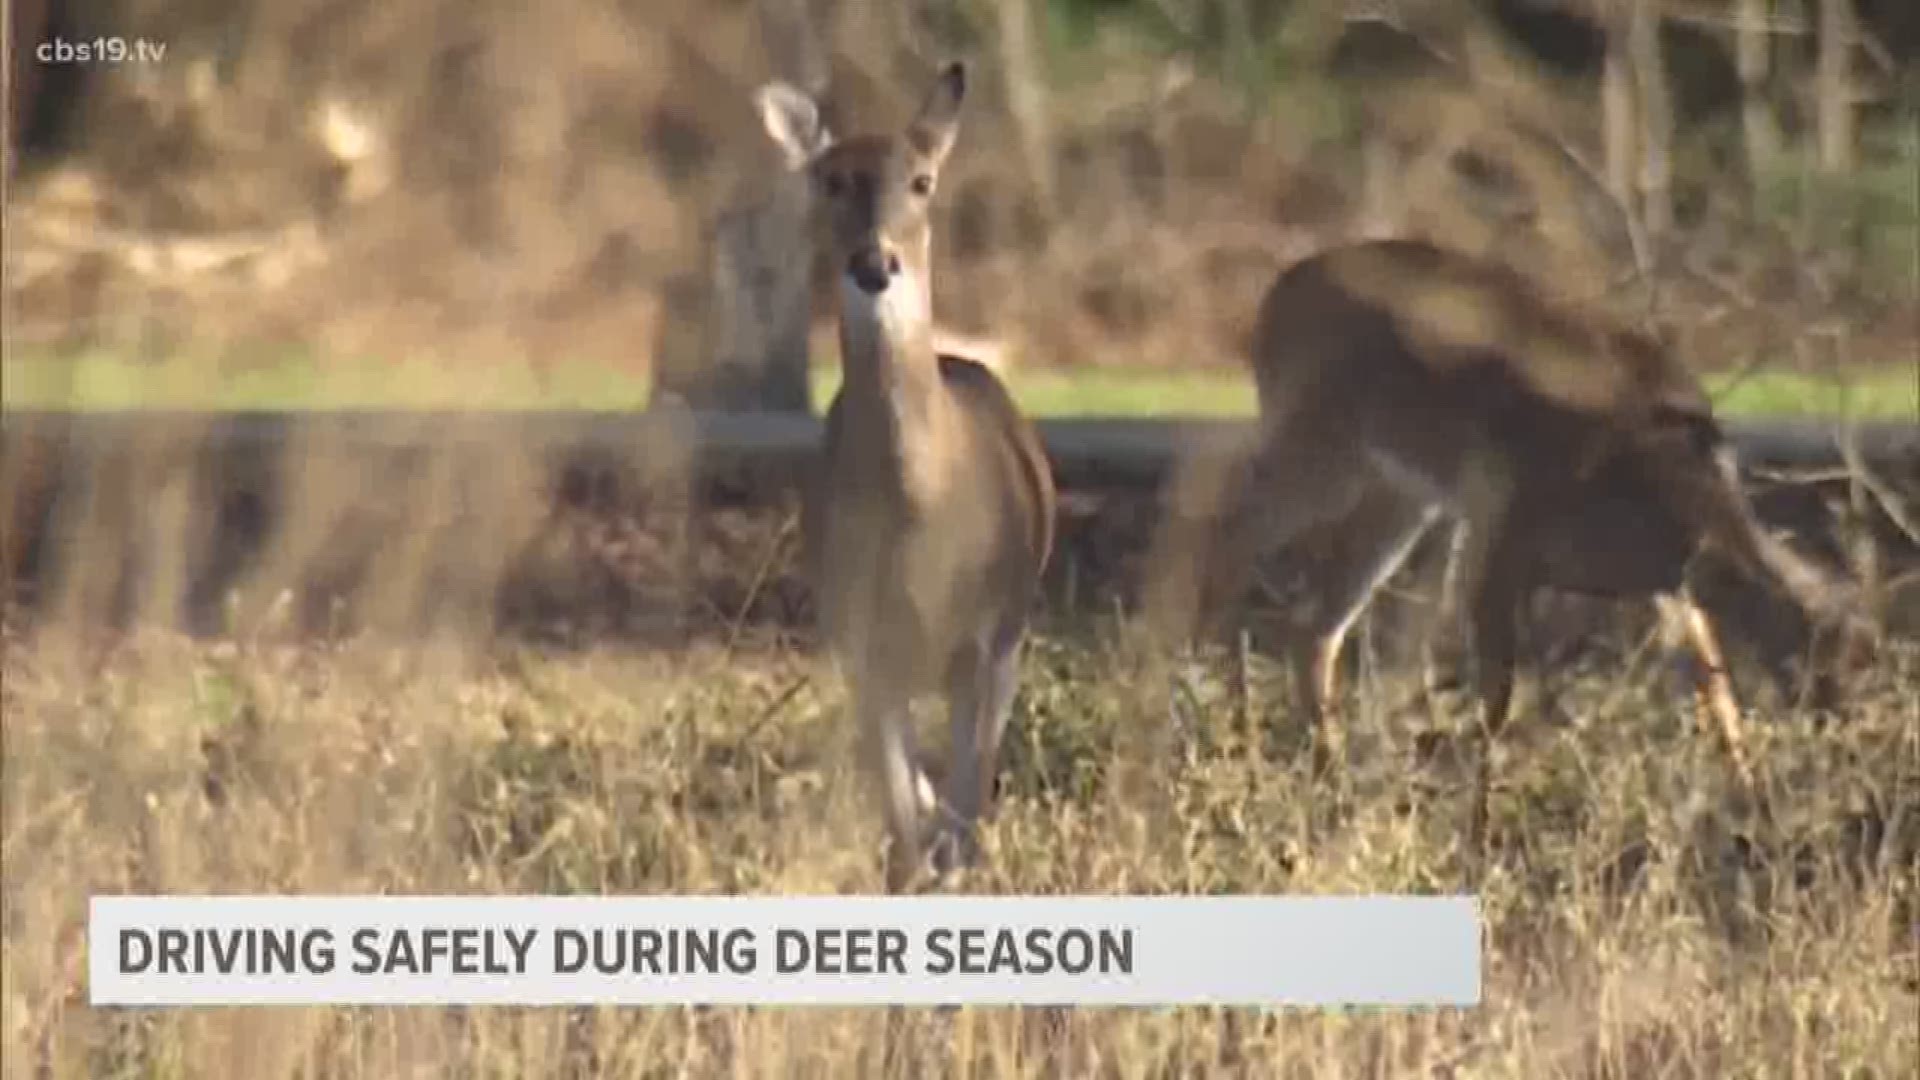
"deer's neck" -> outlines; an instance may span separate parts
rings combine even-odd
[[[849,420],[866,429],[865,438],[881,438],[897,450],[943,439],[941,419],[945,401],[932,334],[930,282],[923,263],[917,266],[910,264],[879,295],[869,295],[843,277],[840,286],[840,333],[843,367],[843,392],[848,398]]]

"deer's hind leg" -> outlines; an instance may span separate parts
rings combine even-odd
[[[1489,824],[1494,748],[1512,710],[1520,601],[1524,584],[1516,568],[1519,553],[1504,532],[1482,544],[1468,543],[1465,571],[1470,586],[1466,597],[1472,608],[1472,631],[1482,712],[1478,735],[1477,768],[1469,828],[1476,878],[1485,855]]]
[[[1332,766],[1333,740],[1329,725],[1337,719],[1337,680],[1339,657],[1351,628],[1385,582],[1403,565],[1415,546],[1442,512],[1438,503],[1424,503],[1384,486],[1368,492],[1337,530],[1342,552],[1318,583],[1316,604],[1302,623],[1292,654],[1295,678],[1313,728],[1314,765],[1322,775]]]
[[[1460,598],[1470,612],[1481,712],[1478,728],[1478,763],[1469,828],[1476,875],[1485,849],[1494,747],[1511,711],[1517,644],[1519,604],[1527,585],[1529,537],[1515,527],[1512,514],[1517,486],[1512,462],[1492,447],[1482,445],[1468,450],[1451,485],[1450,500],[1460,524],[1454,569]]]
[[[1751,789],[1753,782],[1751,767],[1746,751],[1740,709],[1729,674],[1727,659],[1712,621],[1693,596],[1684,589],[1655,597],[1660,618],[1685,638],[1694,656],[1693,689],[1697,709],[1712,715],[1718,726],[1727,752],[1740,782]]]
[[[1020,684],[1021,632],[1001,636],[987,657],[985,676],[986,689],[982,719],[982,760],[987,764],[979,778],[978,791],[983,813],[990,813],[995,801],[996,775],[1000,749]]]

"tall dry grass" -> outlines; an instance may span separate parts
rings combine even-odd
[[[1498,855],[1485,888],[1485,1004],[1469,1010],[1288,1012],[1174,1009],[910,1011],[891,1029],[885,1011],[786,1009],[89,1009],[83,984],[85,897],[100,892],[848,894],[879,889],[878,835],[851,767],[837,684],[797,653],[708,649],[678,657],[298,641],[270,636],[193,641],[158,632],[57,640],[12,630],[5,655],[5,1076],[657,1076],[661,1075],[1902,1076],[1920,1051],[1913,865],[1920,850],[1914,685],[1920,656],[1908,647],[1862,683],[1844,717],[1769,713],[1755,731],[1768,811],[1742,802],[1711,740],[1688,730],[1646,665],[1601,665],[1557,673],[1559,718],[1521,724],[1505,753],[1494,808]],[[1082,624],[1038,643],[983,870],[955,887],[1005,893],[1452,892],[1461,884],[1465,773],[1445,748],[1463,714],[1389,707],[1405,686],[1378,683],[1360,697],[1348,742],[1352,776],[1340,806],[1306,780],[1301,732],[1262,667],[1249,720],[1241,721],[1220,678],[1202,679],[1185,733],[1140,738],[1152,718],[1103,630]],[[1160,795],[1143,802],[1122,777],[1146,764]],[[1157,740],[1170,756],[1147,764],[1133,756]]]

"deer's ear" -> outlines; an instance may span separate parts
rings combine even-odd
[[[822,118],[818,104],[810,95],[786,83],[777,81],[766,84],[755,94],[755,102],[768,135],[782,151],[789,169],[803,168],[831,144],[831,139]]]
[[[957,136],[960,106],[966,92],[966,70],[963,63],[956,61],[948,64],[936,79],[909,128],[909,138],[915,147],[932,158],[936,166],[943,162],[952,147]]]

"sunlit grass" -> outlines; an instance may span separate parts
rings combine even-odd
[[[1728,377],[1707,378],[1706,384],[1719,410],[1729,415],[1748,416],[1838,415],[1887,420],[1909,419],[1920,422],[1920,364],[1910,366],[1890,365],[1866,370],[1845,378],[1828,378],[1787,371],[1767,372],[1736,379]]]
[[[633,411],[645,408],[652,388],[643,370],[582,362],[541,365],[511,361],[477,362],[467,367],[443,362],[317,361],[302,354],[242,365],[218,364],[191,357],[162,362],[132,360],[116,355],[89,353],[73,357],[9,356],[4,365],[5,408],[104,411],[151,409],[264,410],[408,409]],[[1257,409],[1251,380],[1232,366],[1185,370],[1097,368],[1015,369],[1007,378],[1018,401],[1032,415],[1050,417],[1252,416]],[[1915,369],[1891,366],[1865,369],[1839,380],[1778,369],[1707,381],[1722,411],[1733,416],[1850,415],[1866,418],[1920,418],[1920,375]],[[812,395],[817,410],[825,407],[839,383],[838,369],[824,364],[814,373]]]
[[[189,355],[162,361],[136,360],[113,354],[85,353],[73,357],[9,356],[4,365],[5,407],[106,411],[142,409],[277,410],[390,409],[637,409],[645,406],[649,388],[644,374],[583,362],[547,365],[493,360],[466,365],[447,362],[363,361],[333,357],[323,363],[295,352],[268,360],[224,364]]]
[[[1485,927],[1484,1004],[1469,1010],[964,1009],[957,1012],[838,1009],[258,1009],[126,1011],[87,1008],[81,947],[88,895],[113,893],[850,894],[879,888],[878,829],[852,760],[840,689],[806,658],[789,652],[548,655],[511,648],[469,655],[418,646],[181,638],[143,632],[81,657],[57,641],[15,637],[5,650],[7,1076],[358,1077],[662,1075],[801,1076],[1429,1076],[1766,1076],[1901,1076],[1920,1048],[1909,919],[1915,821],[1875,794],[1901,791],[1910,709],[1899,700],[1913,657],[1895,657],[1866,683],[1841,724],[1773,710],[1757,716],[1762,779],[1781,805],[1771,819],[1742,808],[1713,742],[1689,730],[1650,667],[1626,671],[1618,658],[1559,676],[1575,724],[1523,724],[1512,731],[1492,812],[1504,852],[1480,895]],[[1254,666],[1255,726],[1238,721],[1224,678],[1201,678],[1186,748],[1150,767],[1149,799],[1120,785],[1150,740],[1129,739],[1146,720],[1113,658],[1070,641],[1042,636],[1031,653],[985,869],[957,887],[991,894],[1449,893],[1462,887],[1460,765],[1415,756],[1417,722],[1366,696],[1347,717],[1351,778],[1344,810],[1335,814],[1303,766],[1300,726],[1264,665]]]

